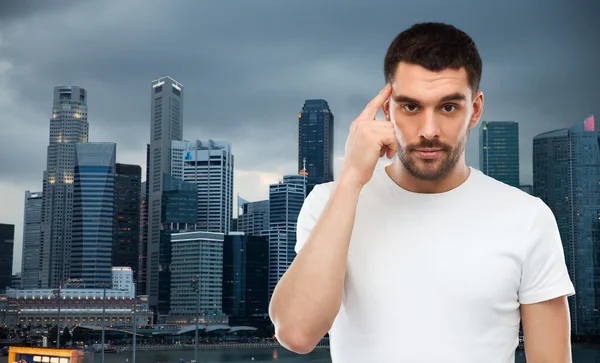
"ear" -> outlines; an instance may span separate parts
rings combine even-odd
[[[390,101],[389,98],[385,100],[382,106],[382,111],[384,115],[386,121],[391,121],[389,109],[390,105]]]
[[[471,117],[471,119],[469,123],[469,128],[474,128],[478,123],[482,115],[483,108],[484,104],[484,96],[482,91],[477,91],[477,92],[474,97],[473,104],[473,113]]]

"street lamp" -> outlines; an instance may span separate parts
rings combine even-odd
[[[191,285],[196,294],[197,301],[196,304],[196,309],[195,330],[195,362],[198,362],[198,331],[199,309],[200,296],[199,291],[199,276],[197,273],[193,279],[192,278],[192,283]]]
[[[58,304],[57,325],[57,340],[56,347],[60,349],[60,314],[61,300],[60,302],[61,296],[61,289],[62,287],[60,283],[58,289],[53,290],[54,295],[57,299]]]
[[[133,346],[132,359],[132,363],[136,363],[136,345],[137,325],[136,313],[137,309],[137,301],[136,286],[134,282],[134,286],[133,309]]]
[[[106,325],[105,321],[105,317],[106,293],[106,284],[102,284],[103,292],[103,299],[102,303],[103,307],[102,314],[102,323],[101,344],[101,363],[105,363],[104,357],[105,345],[105,325]]]

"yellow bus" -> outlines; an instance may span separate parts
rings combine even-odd
[[[15,347],[9,346],[8,363],[84,363],[84,351],[76,349],[62,349],[52,348],[30,347]]]

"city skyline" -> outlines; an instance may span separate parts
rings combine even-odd
[[[486,99],[482,120],[516,120],[520,126],[521,183],[532,184],[532,138],[540,133],[573,125],[593,113],[598,114],[599,89],[595,87],[600,77],[594,63],[600,49],[591,45],[599,27],[592,17],[598,5],[582,2],[580,8],[567,4],[539,7],[535,4],[521,4],[517,12],[514,1],[491,5],[462,3],[447,9],[437,2],[399,7],[396,2],[365,3],[347,2],[344,10],[336,3],[321,4],[319,13],[308,5],[259,2],[238,5],[239,14],[228,12],[226,23],[214,13],[226,10],[214,4],[147,7],[141,2],[118,3],[94,1],[67,6],[56,3],[36,6],[0,5],[0,125],[4,130],[0,149],[0,199],[5,201],[0,209],[0,222],[15,225],[14,271],[20,271],[24,190],[42,190],[42,173],[45,168],[52,90],[54,86],[80,86],[88,91],[90,142],[117,142],[117,162],[140,165],[145,176],[145,155],[149,134],[150,103],[147,91],[151,80],[167,74],[187,86],[183,139],[210,139],[230,142],[236,159],[234,194],[251,201],[268,199],[268,185],[297,170],[297,115],[306,99],[321,98],[327,100],[336,118],[335,128],[334,175],[338,175],[349,124],[383,84],[382,64],[387,45],[399,31],[418,21],[439,20],[455,24],[473,35],[484,60],[482,86]],[[467,163],[478,167],[478,136],[472,131],[467,149]],[[178,19],[175,27],[155,27],[143,20],[155,18]],[[509,14],[515,20],[509,25],[501,14]],[[255,24],[248,21],[264,15],[264,20]],[[61,35],[72,27],[82,30]],[[69,27],[55,27],[67,19]],[[311,18],[311,27],[304,26],[307,18]],[[157,51],[168,44],[169,51]],[[26,28],[28,37],[21,37]]]

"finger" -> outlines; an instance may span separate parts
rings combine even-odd
[[[395,155],[396,155],[398,151],[398,147],[397,140],[395,134],[391,137],[392,141],[387,147],[387,151],[386,151],[388,159],[390,159]]]
[[[379,94],[369,102],[361,114],[359,118],[366,120],[374,120],[379,110],[382,106],[386,99],[390,96],[391,92],[391,85],[389,82],[379,93]]]
[[[394,155],[396,155],[398,151],[397,143],[398,142],[394,141],[387,147],[387,155],[388,159],[390,159],[394,157]]]

